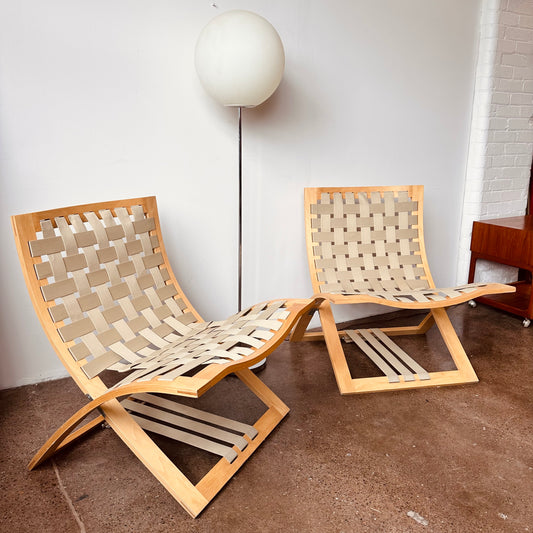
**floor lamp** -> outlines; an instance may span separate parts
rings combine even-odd
[[[201,32],[195,50],[195,65],[200,80],[207,93],[223,106],[238,107],[239,200],[238,243],[238,311],[242,311],[242,109],[256,107],[268,99],[278,87],[283,74],[285,59],[283,46],[280,37],[274,28],[266,19],[252,12],[240,10],[234,10],[221,14],[210,21]],[[256,367],[262,366],[263,362],[259,362]]]

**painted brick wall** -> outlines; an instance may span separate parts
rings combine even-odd
[[[482,6],[479,52],[474,103],[464,199],[464,205],[457,276],[457,281],[461,283],[467,280],[470,255],[469,248],[473,220],[523,215],[526,209],[531,161],[533,150],[533,124],[531,118],[533,114],[533,0],[484,0]],[[511,281],[516,278],[516,270],[485,262],[478,262],[476,280]]]

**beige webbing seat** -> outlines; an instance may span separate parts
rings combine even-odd
[[[403,187],[311,188],[305,189],[305,215],[308,258],[313,290],[325,299],[319,308],[322,333],[305,332],[314,311],[302,318],[293,332],[291,340],[325,340],[339,389],[342,394],[413,388],[476,382],[477,377],[445,311],[446,307],[462,303],[482,295],[515,291],[512,287],[500,284],[472,284],[451,288],[435,288],[427,262],[423,236],[423,186],[407,186]],[[427,309],[430,311],[418,326],[337,331],[331,304],[351,304],[372,303],[400,309]],[[426,333],[435,323],[453,359],[456,369],[429,373],[388,337]],[[353,378],[340,339],[353,342],[383,372],[381,376]]]
[[[185,297],[170,269],[161,237],[155,197],[148,197],[50,210],[11,217],[25,278],[37,315],[59,357],[79,387],[89,398],[89,402],[58,429],[36,454],[28,468],[33,469],[59,449],[105,421],[184,508],[196,517],[288,412],[288,407],[247,368],[275,349],[289,332],[296,320],[317,304],[312,300],[280,300],[257,305],[219,322],[204,322]],[[181,396],[197,398],[230,373],[235,374],[268,408],[253,425],[233,420],[174,401]],[[156,434],[186,443],[221,457],[195,486],[153,441],[149,434]],[[106,385],[102,373],[110,369],[125,373],[118,383]],[[76,430],[79,423],[96,409],[97,416]]]

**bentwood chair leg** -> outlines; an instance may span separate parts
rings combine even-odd
[[[135,455],[192,517],[196,517],[205,507],[210,502],[187,478],[160,449],[141,427],[137,424],[116,399],[103,405],[102,409],[105,415],[105,419],[117,434],[125,443]]]
[[[319,306],[319,312],[324,338],[332,365],[337,383],[341,392],[351,389],[351,376],[339,335],[330,303],[325,301]]]
[[[298,342],[303,340],[305,333],[306,335],[306,330],[316,310],[312,309],[307,313],[305,314],[299,319],[290,336],[290,342]]]
[[[425,334],[435,323],[435,321],[432,313],[430,311],[419,324],[415,326],[397,327],[384,328],[380,328],[385,334],[389,336],[414,335]]]
[[[477,376],[448,316],[446,310],[442,308],[436,308],[431,311],[436,324],[448,349],[458,371],[461,375],[463,383],[474,383],[479,381]]]
[[[419,325],[403,328],[386,328],[382,330],[387,336],[417,334],[423,334],[434,324],[436,324],[452,357],[457,369],[455,370],[432,372],[428,374],[429,378],[410,381],[403,378],[397,383],[390,383],[385,376],[362,378],[353,378],[349,369],[339,334],[344,332],[337,331],[330,303],[326,301],[319,308],[323,332],[337,383],[341,394],[351,394],[365,392],[376,392],[388,390],[398,390],[445,385],[454,385],[478,382],[476,374],[444,309],[434,309],[423,319]]]

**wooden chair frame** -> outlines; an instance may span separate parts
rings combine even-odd
[[[318,310],[322,327],[322,332],[306,332],[314,310],[302,318],[292,333],[291,342],[325,340],[339,389],[342,394],[385,391],[478,382],[478,379],[444,308],[462,303],[483,295],[515,291],[512,287],[500,284],[472,284],[451,289],[436,289],[427,262],[423,233],[423,186],[383,187],[327,188],[305,188],[305,216],[307,251],[312,284],[315,295],[325,298]],[[429,309],[428,313],[418,326],[383,328],[377,330],[337,331],[331,304],[372,303],[398,309]],[[425,334],[435,323],[454,362],[456,370],[427,372],[388,338],[393,336]],[[351,340],[384,372],[384,376],[353,378],[340,339]],[[369,264],[371,272],[365,272],[364,265]],[[326,221],[320,221],[322,211]],[[337,290],[330,292],[329,286]]]
[[[248,367],[266,357],[283,341],[299,318],[318,304],[312,300],[287,300],[283,302],[268,302],[241,313],[231,323],[204,323],[183,293],[169,265],[162,238],[155,196],[77,206],[13,216],[12,223],[24,276],[36,313],[49,340],[63,364],[89,401],[58,429],[39,450],[28,466],[33,469],[57,451],[105,421],[190,515],[196,517],[286,415],[289,409]],[[101,360],[80,349],[80,338],[85,338],[88,320],[97,322],[91,342],[98,344],[105,337],[116,333],[112,326],[122,329],[127,325],[135,332],[134,323],[157,319],[150,306],[137,317],[120,320],[121,306],[88,305],[78,319],[66,317],[64,307],[78,308],[94,298],[96,284],[103,302],[115,289],[119,293],[129,286],[139,293],[137,301],[147,301],[146,278],[159,279],[159,285],[148,296],[153,300],[158,293],[168,308],[181,308],[169,318],[170,311],[159,315],[163,320],[158,328],[145,327],[129,341],[144,340],[143,349],[151,352],[152,358],[160,352],[140,334],[161,344],[186,338],[174,330],[169,334],[168,322],[181,330],[194,326],[198,330],[194,342],[201,336],[217,346],[205,345],[203,362],[193,370],[183,362],[181,375],[146,375],[138,379],[127,378],[123,383],[108,388],[98,374]],[[266,405],[267,410],[252,426],[174,403],[158,394],[198,398],[228,374],[234,374]],[[156,432],[222,456],[214,467],[195,485],[183,474],[155,443],[147,432]],[[113,245],[135,248],[140,237],[145,252],[118,266],[118,260],[110,260],[93,273],[83,262],[82,255],[105,255]],[[129,226],[124,237],[116,227],[99,228],[106,245],[94,245],[95,227],[89,225],[88,212],[94,221],[104,212],[110,213],[115,221],[120,211]],[[233,359],[223,359],[210,363],[210,349],[217,350],[222,343],[209,332],[229,328],[239,338],[226,350]],[[68,305],[63,299],[65,285],[72,284],[73,275],[79,283]],[[58,223],[65,227],[69,220],[77,228],[75,232],[57,235]],[[108,273],[117,272],[121,275],[118,289],[105,279]],[[261,319],[263,311],[277,308],[267,326]],[[105,326],[100,323],[102,315],[108,317],[115,312],[115,323]],[[148,272],[134,273],[132,263],[142,266],[144,260]],[[118,364],[116,354],[109,347],[103,355]],[[130,309],[133,295],[122,295],[124,307]],[[87,415],[96,411],[97,417],[77,428]],[[251,335],[245,349],[239,344],[246,331]],[[121,341],[110,346],[116,350],[128,344]],[[70,328],[82,328],[78,333],[71,333]],[[221,447],[220,439],[230,444]],[[246,322],[252,316],[260,320]]]

